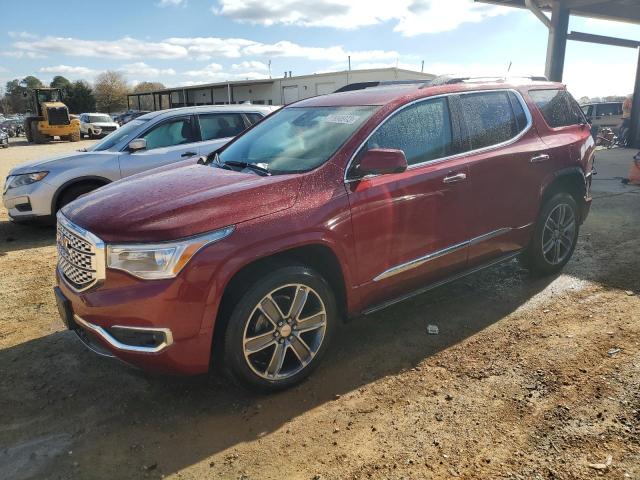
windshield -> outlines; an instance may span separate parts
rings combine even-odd
[[[112,119],[109,116],[105,115],[89,115],[88,118],[88,123],[112,123]]]
[[[110,149],[115,145],[126,139],[132,141],[134,133],[139,129],[137,128],[147,122],[148,120],[137,119],[128,123],[123,127],[109,134],[102,140],[91,147],[88,148],[87,151],[101,151]]]
[[[362,126],[378,107],[372,106],[356,106],[352,107],[294,107],[286,108],[267,118],[227,147],[219,155],[219,162],[240,162],[252,164],[267,168],[272,173],[289,173],[309,171],[326,162],[350,136]]]

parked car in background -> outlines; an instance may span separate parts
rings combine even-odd
[[[4,148],[8,148],[9,146],[9,135],[4,129],[0,128],[0,147]]]
[[[272,112],[276,107],[245,105],[228,106],[189,107],[153,112],[135,119],[85,150],[20,165],[9,172],[3,192],[3,202],[11,218],[15,221],[53,221],[56,213],[60,208],[81,195],[121,178],[175,162],[191,159],[195,162],[200,155],[206,155],[223,145],[261,118]]]
[[[613,128],[619,128],[622,122],[622,108],[623,102],[603,102],[601,103],[597,103],[585,104],[581,106],[582,110],[590,123],[599,129],[604,127]]]
[[[146,111],[128,111],[118,116],[116,120],[115,121],[121,126],[122,126],[134,119],[146,114],[150,112]]]
[[[80,120],[80,130],[82,136],[88,136],[91,138],[97,138],[105,136],[119,128],[119,124],[113,121],[109,115],[98,113],[84,113],[79,116]]]
[[[0,128],[4,130],[10,137],[15,137],[24,134],[24,127],[22,121],[18,119],[6,119],[0,123]]]
[[[557,274],[573,255],[580,226],[589,212],[594,143],[582,111],[562,84],[547,82],[479,82],[451,79],[429,85],[396,85],[320,96],[296,102],[278,111],[209,156],[209,162],[162,169],[108,186],[72,202],[58,214],[58,264],[56,297],[65,324],[93,349],[146,369],[181,374],[201,374],[217,362],[241,384],[264,391],[296,385],[317,366],[342,318],[365,315],[480,269],[522,255],[530,269],[537,274]]]

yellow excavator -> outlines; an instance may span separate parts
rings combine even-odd
[[[38,88],[26,93],[29,98],[29,114],[25,120],[25,131],[28,141],[39,144],[48,142],[56,135],[62,140],[76,142],[80,140],[80,119],[70,117],[67,106],[62,101],[62,93],[60,89],[54,88]]]

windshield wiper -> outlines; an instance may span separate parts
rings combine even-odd
[[[247,162],[239,161],[227,161],[223,162],[216,162],[222,169],[226,166],[244,168],[250,169],[267,176],[270,176],[271,174],[267,167],[265,167]]]

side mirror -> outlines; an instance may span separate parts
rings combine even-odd
[[[402,150],[377,148],[366,151],[355,168],[355,172],[360,176],[375,175],[380,175],[404,172],[408,166],[404,152]]]
[[[147,147],[147,141],[142,138],[138,138],[133,140],[128,144],[128,151],[133,152],[141,150],[145,150]]]

